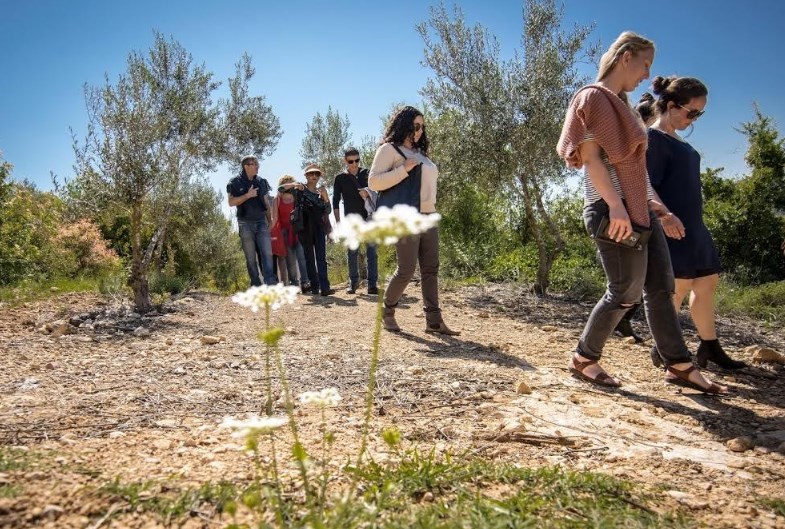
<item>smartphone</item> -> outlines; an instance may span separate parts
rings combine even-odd
[[[610,221],[609,217],[603,217],[595,235],[595,238],[601,239],[610,242],[632,248],[638,249],[642,249],[642,246],[645,241],[642,235],[642,232],[633,230],[631,234],[626,238],[619,241],[609,236]]]

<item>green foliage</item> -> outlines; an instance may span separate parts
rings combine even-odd
[[[100,487],[98,493],[114,502],[123,500],[131,509],[156,513],[166,520],[181,518],[206,505],[212,505],[218,513],[223,512],[225,507],[238,498],[242,491],[233,484],[228,482],[220,482],[216,484],[206,483],[200,487],[176,492],[167,484],[151,481],[124,483],[118,478]]]
[[[150,292],[154,294],[178,294],[183,292],[193,285],[192,280],[186,277],[175,275],[171,275],[155,272],[150,275]]]
[[[56,278],[49,280],[24,280],[9,286],[0,286],[0,301],[15,303],[20,303],[32,300],[45,299],[66,292],[92,292],[97,290],[103,279],[110,272],[99,277],[84,277],[80,276],[73,278]]]
[[[772,282],[755,286],[747,286],[735,284],[724,279],[720,283],[717,293],[717,311],[722,314],[731,315],[743,315],[763,320],[781,326],[785,325],[785,281]]]
[[[780,138],[770,119],[763,116],[757,108],[755,121],[743,124],[742,131],[748,136],[749,146],[746,158],[752,169],[752,173],[737,180],[723,179],[720,170],[708,170],[702,175],[705,198],[705,221],[716,243],[723,266],[733,281],[742,285],[755,285],[785,279],[785,263],[780,246],[785,237],[785,141]]]
[[[55,275],[57,260],[53,252],[55,238],[62,219],[63,206],[60,200],[50,193],[40,192],[29,182],[13,183],[0,182],[4,189],[4,198],[0,205],[0,285],[8,285],[25,279],[34,280],[50,278]],[[9,177],[6,172],[4,178]]]
[[[0,448],[0,472],[7,472],[17,470],[26,470],[29,466],[31,457],[28,451],[10,447],[4,446]]]
[[[310,163],[317,163],[323,169],[323,178],[327,186],[333,186],[334,177],[344,169],[343,155],[344,149],[348,146],[351,136],[349,132],[350,122],[347,116],[342,117],[338,111],[329,106],[326,114],[317,113],[309,124],[307,124],[300,152],[303,168]]]
[[[347,467],[346,472],[357,481],[358,496],[336,495],[323,504],[301,504],[295,496],[271,497],[265,486],[239,486],[228,482],[206,483],[198,488],[179,490],[173,483],[144,482],[124,483],[117,479],[101,487],[98,492],[113,504],[119,502],[127,504],[131,512],[150,512],[162,517],[165,523],[178,523],[192,512],[210,506],[233,517],[237,505],[242,504],[272,521],[271,505],[282,500],[281,511],[285,517],[269,527],[315,527],[340,529],[351,527],[465,529],[544,527],[548,528],[619,527],[643,528],[652,527],[675,528],[688,527],[690,520],[678,513],[662,513],[651,508],[655,500],[637,486],[606,475],[587,472],[573,472],[551,467],[532,469],[483,460],[423,453],[412,450],[401,453],[399,461],[383,464],[372,462],[359,467]],[[486,490],[494,490],[493,495],[485,495]]]
[[[442,269],[447,277],[462,277],[483,275],[497,253],[511,247],[509,232],[504,230],[507,221],[504,202],[484,192],[481,188],[471,185],[453,186],[450,193],[446,193],[440,204],[440,209],[443,216],[440,226],[442,261]]]
[[[773,511],[779,516],[785,517],[785,499],[779,498],[764,498],[759,501],[763,506]]]

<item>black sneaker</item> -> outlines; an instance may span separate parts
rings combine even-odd
[[[357,285],[353,284],[351,284],[347,287],[346,292],[348,294],[355,294],[357,289]]]
[[[369,295],[378,295],[379,291],[378,287],[376,286],[369,286],[367,291]]]
[[[335,293],[335,289],[329,289],[327,290],[322,290],[320,294],[322,296],[328,296]]]

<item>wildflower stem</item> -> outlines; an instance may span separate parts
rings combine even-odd
[[[309,482],[305,462],[304,448],[299,439],[298,427],[294,415],[293,406],[293,402],[291,398],[288,380],[286,376],[281,353],[277,345],[273,346],[281,384],[284,392],[285,405],[288,418],[294,441],[295,458],[303,481],[303,485],[307,498],[311,498],[312,494]]]
[[[270,432],[271,457],[272,469],[275,491],[276,501],[277,505],[276,506],[275,512],[280,528],[285,526],[284,521],[285,517],[283,512],[284,506],[281,489],[281,483],[279,477],[279,472],[277,460],[275,441],[275,436],[274,432]]]
[[[367,449],[368,437],[375,393],[376,379],[382,323],[384,289],[378,294],[377,307],[377,312],[375,322],[370,365],[369,369],[365,407],[365,413],[361,445],[356,464],[360,465]]]
[[[272,393],[271,370],[271,346],[266,343],[265,346],[265,369],[266,389],[267,397],[265,405],[265,412],[268,416],[272,416],[273,412]],[[270,304],[265,302],[265,330],[270,331]]]

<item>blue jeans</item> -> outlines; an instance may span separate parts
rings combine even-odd
[[[367,276],[369,287],[375,287],[378,279],[377,252],[376,245],[370,244],[366,244]],[[358,264],[359,248],[357,250],[347,249],[347,255],[349,274],[349,278],[352,286],[358,286],[360,278]]]
[[[647,245],[641,250],[625,247],[611,242],[595,239],[607,280],[607,290],[592,311],[579,340],[577,352],[586,358],[599,360],[605,343],[623,316],[634,304],[639,303],[642,293],[648,323],[658,351],[667,365],[692,361],[683,337],[677,314],[672,301],[675,285],[668,246],[660,222],[651,214],[650,221],[652,232]],[[609,209],[604,199],[584,207],[584,223],[588,232],[594,234],[603,217],[607,216]]]
[[[262,282],[259,275],[259,262],[261,267],[264,284],[273,285],[277,283],[277,276],[275,272],[270,233],[266,218],[258,221],[238,221],[239,234],[248,272],[252,286],[261,286]]]

